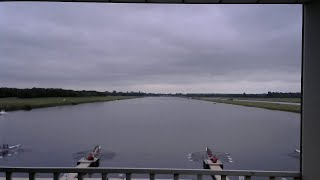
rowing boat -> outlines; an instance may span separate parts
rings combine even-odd
[[[0,146],[0,153],[3,153],[1,154],[6,153],[7,153],[13,150],[20,148],[22,146],[19,144],[15,145],[11,145],[11,146],[7,144],[4,144]]]

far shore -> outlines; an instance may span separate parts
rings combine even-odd
[[[81,104],[85,103],[102,102],[118,100],[122,100],[136,98],[140,98],[137,96],[94,96],[92,97],[56,97],[34,98],[0,98],[0,111],[3,110],[7,111],[24,110],[31,110],[37,108],[52,107],[56,106],[73,105]]]
[[[239,99],[244,99],[242,98],[216,98],[198,97],[193,97],[193,99],[208,101],[216,103],[222,103],[236,105],[246,106],[251,107],[262,108],[272,110],[286,111],[288,112],[301,113],[301,107],[300,105],[286,104],[282,104],[274,102],[275,100],[264,98],[260,98],[261,102],[255,101],[250,101],[250,99],[245,99],[249,101],[236,101]],[[284,98],[284,100],[282,101],[281,98],[277,98],[277,101],[282,102],[301,102],[299,98],[294,98],[288,99],[290,98]],[[264,101],[271,101],[269,102],[262,102]]]

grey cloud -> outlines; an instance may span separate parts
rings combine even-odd
[[[301,5],[157,5],[135,4],[98,4],[76,3],[32,3],[0,3],[0,86],[21,87],[56,87],[82,89],[113,90],[133,90],[161,92],[239,92],[294,91],[300,91],[301,43]]]

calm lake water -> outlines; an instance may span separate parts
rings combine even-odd
[[[190,161],[189,154],[197,155],[202,154],[206,146],[210,146],[213,150],[230,153],[234,162],[225,164],[225,169],[287,170],[299,170],[300,163],[299,159],[290,155],[300,145],[300,114],[224,104],[216,104],[209,102],[189,99],[169,97],[151,97],[144,98],[98,103],[85,104],[73,106],[64,106],[12,112],[4,116],[0,116],[0,143],[23,144],[23,151],[15,155],[0,159],[0,166],[75,166],[82,151],[90,150],[97,144],[101,144],[105,154],[100,166],[112,167],[202,168],[202,161]]]

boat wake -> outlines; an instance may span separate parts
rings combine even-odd
[[[100,160],[108,160],[113,159],[116,155],[116,153],[111,151],[105,150],[101,150],[99,157]],[[81,158],[86,157],[92,150],[89,149],[87,150],[76,152],[72,154],[73,158],[73,159],[77,160]]]
[[[294,149],[295,150],[288,154],[289,156],[297,159],[300,159],[301,153],[299,149]]]
[[[0,115],[6,115],[8,113],[3,110],[1,110],[0,113]]]
[[[194,153],[189,153],[188,156],[189,161],[194,162],[202,162],[205,158],[206,160],[207,156],[205,152],[192,152]],[[224,163],[232,163],[234,162],[232,157],[229,153],[223,152],[215,152],[215,153],[218,157],[221,162]]]

